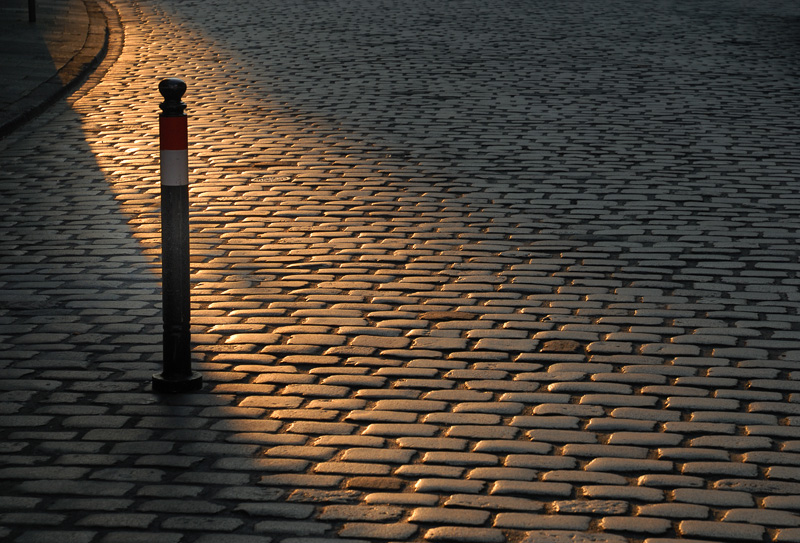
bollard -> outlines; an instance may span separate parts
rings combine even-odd
[[[28,0],[28,18],[30,23],[36,22],[36,7],[35,0]]]
[[[160,81],[158,88],[165,100],[160,106],[162,112],[159,119],[161,183],[162,257],[163,367],[163,371],[153,376],[153,389],[158,392],[178,393],[199,390],[202,385],[202,376],[191,368],[189,237],[188,160],[188,140],[187,117],[184,112],[185,104],[180,100],[186,90],[186,84],[180,79],[171,78]]]

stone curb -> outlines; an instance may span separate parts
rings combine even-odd
[[[51,77],[42,83],[31,92],[12,104],[8,110],[18,112],[0,125],[0,140],[24,124],[34,118],[72,90],[93,70],[100,64],[108,51],[109,39],[109,22],[97,0],[84,0],[89,20],[87,35],[84,45],[74,56]]]

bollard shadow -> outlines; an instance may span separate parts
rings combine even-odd
[[[31,377],[57,368],[96,369],[98,364],[129,360],[146,364],[155,359],[159,340],[159,287],[154,256],[144,254],[128,223],[131,217],[123,212],[84,137],[79,116],[61,105],[48,120],[39,118],[46,128],[32,126],[21,129],[5,140],[0,150],[3,229],[0,306],[4,313],[6,332],[3,336],[0,358]],[[115,370],[105,369],[100,372],[106,377]]]

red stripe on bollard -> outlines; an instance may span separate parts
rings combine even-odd
[[[168,117],[162,116],[159,118],[160,138],[160,150],[188,150],[188,124],[186,116],[174,117]]]

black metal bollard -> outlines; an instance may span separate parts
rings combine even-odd
[[[159,82],[159,90],[165,100],[160,106],[162,112],[159,118],[160,141],[162,246],[163,371],[153,376],[153,389],[158,392],[178,393],[199,390],[202,385],[202,376],[191,369],[189,235],[188,162],[188,138],[187,117],[184,111],[186,107],[181,98],[186,90],[186,85],[181,79],[169,78]]]
[[[30,23],[36,22],[36,7],[35,0],[28,0],[28,18]]]

